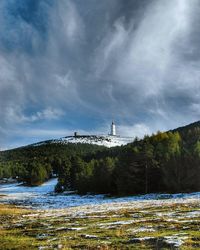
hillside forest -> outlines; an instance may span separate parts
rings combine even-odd
[[[0,179],[12,177],[27,185],[39,185],[53,176],[58,176],[58,183],[55,188],[56,192],[62,192],[66,190],[75,190],[80,194],[92,193],[116,195],[118,196],[125,195],[142,194],[160,192],[174,193],[200,191],[200,122],[196,122],[185,127],[179,128],[175,130],[166,132],[158,132],[150,136],[146,136],[141,140],[136,138],[133,142],[125,146],[110,148],[87,144],[75,144],[69,143],[65,145],[53,143],[42,144],[36,147],[32,145],[16,149],[0,152]]]

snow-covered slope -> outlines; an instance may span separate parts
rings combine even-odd
[[[93,144],[108,147],[113,147],[118,146],[125,145],[133,141],[135,139],[131,137],[109,136],[111,135],[104,136],[106,135],[78,135],[76,136],[69,136],[58,139],[41,142],[34,144],[34,146],[38,146],[43,145],[49,143],[57,143],[61,144],[76,143],[82,143]]]
[[[87,212],[89,208],[95,212],[99,209],[103,209],[107,211],[112,209],[126,207],[135,206],[143,207],[145,203],[151,205],[151,206],[156,205],[161,206],[164,204],[169,203],[171,206],[176,203],[199,202],[200,196],[200,192],[195,193],[183,194],[182,193],[176,194],[150,194],[116,198],[112,197],[108,197],[104,195],[87,195],[81,196],[74,193],[67,192],[60,194],[54,194],[54,188],[57,182],[56,178],[48,181],[40,186],[34,187],[30,187],[24,186],[19,183],[7,184],[0,184],[0,203],[23,205],[26,205],[38,209],[57,209],[73,207],[79,206],[86,206]],[[195,211],[187,214],[187,218],[192,217],[198,216],[200,211]],[[162,212],[157,215],[162,217]],[[83,211],[83,207],[81,209],[81,214]],[[186,214],[184,214],[184,215],[186,219]]]

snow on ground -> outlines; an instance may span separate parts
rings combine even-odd
[[[50,143],[54,143],[63,144],[73,143],[77,144],[78,143],[91,144],[100,145],[98,146],[113,147],[118,146],[125,145],[134,141],[134,138],[132,137],[126,137],[114,136],[106,135],[108,136],[102,135],[83,135],[81,136],[69,136],[61,138],[62,139],[57,139],[44,142],[40,142],[32,145],[34,146],[38,146]]]
[[[135,207],[139,201],[141,207],[141,204],[156,204],[162,206],[162,204],[166,204],[172,202],[176,203],[199,202],[200,200],[200,193],[181,194],[154,194],[142,195],[126,197],[117,198],[113,197],[108,197],[104,195],[86,195],[82,196],[75,194],[54,194],[54,188],[57,182],[57,179],[52,179],[40,186],[36,187],[28,187],[21,184],[4,184],[0,185],[0,203],[9,203],[30,206],[34,208],[41,209],[59,209],[73,207],[85,206],[86,211],[91,207],[95,208],[96,207],[101,210],[108,209],[114,210],[119,208],[122,204],[128,207],[133,205],[133,203]],[[107,207],[102,205],[107,204]]]

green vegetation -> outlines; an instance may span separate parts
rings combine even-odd
[[[54,175],[60,175],[64,168],[65,170],[70,159],[76,156],[83,157],[89,153],[91,155],[98,150],[102,150],[105,148],[100,146],[85,144],[74,144],[70,143],[66,145],[52,143],[48,143],[43,145],[37,146],[29,146],[0,152],[0,179],[5,178],[16,178],[20,181],[22,181],[29,185],[39,185],[50,178]]]
[[[72,144],[62,145],[51,143],[35,147],[31,146],[9,151],[0,152],[0,177],[16,176],[30,185],[37,185],[51,177],[52,173],[57,174],[59,182],[56,188],[57,193],[66,190],[77,190],[79,194],[84,194],[88,192],[97,193],[109,193],[113,195],[128,195],[141,193],[162,192],[183,192],[200,191],[200,121],[188,126],[164,133],[159,132],[151,136],[147,136],[142,140],[135,139],[134,142],[125,146],[108,149],[103,147],[85,144]]]
[[[196,123],[187,127],[163,133],[159,132],[155,135],[147,136],[142,140],[136,140],[132,143],[125,146],[113,148],[108,150],[99,151],[92,155],[89,155],[85,158],[74,157],[70,159],[59,175],[58,190],[69,189],[77,190],[81,195],[88,192],[99,193],[109,193],[113,195],[129,195],[141,193],[164,192],[183,192],[200,191],[200,123]]]
[[[200,237],[199,224],[200,220],[199,213],[199,204],[194,202],[182,203],[182,204],[171,201],[162,202],[162,206],[157,200],[157,203],[142,202],[141,204],[129,203],[126,208],[126,204],[121,204],[113,210],[111,208],[115,204],[104,204],[100,211],[98,206],[88,209],[88,207],[70,208],[63,210],[38,211],[21,209],[15,207],[0,205],[0,219],[1,223],[0,234],[0,243],[1,249],[92,249],[162,249],[178,249],[182,250],[189,249],[200,249]]]

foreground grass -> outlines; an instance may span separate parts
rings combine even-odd
[[[149,204],[145,205],[124,207],[117,209],[110,209],[109,205],[105,205],[104,209],[98,211],[98,206],[92,210],[86,207],[72,209],[48,211],[40,211],[24,209],[5,205],[0,205],[0,249],[82,249],[176,249],[200,249],[200,208],[198,203],[177,204],[171,203],[161,204]]]

